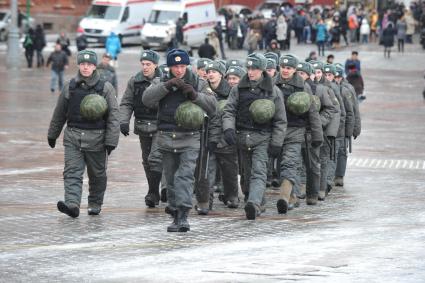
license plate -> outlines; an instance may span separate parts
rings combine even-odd
[[[98,42],[98,39],[96,38],[87,38],[87,41],[90,42]]]

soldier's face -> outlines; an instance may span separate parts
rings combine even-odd
[[[154,75],[157,65],[150,61],[146,60],[142,60],[141,63],[142,68],[142,72],[145,77],[152,77]]]
[[[340,83],[342,81],[342,77],[335,77],[335,81],[338,83]]]
[[[109,57],[102,57],[102,64],[107,65],[109,65],[111,60]]]
[[[208,80],[209,82],[213,84],[215,83],[219,83],[222,77],[221,73],[217,72],[219,71],[213,70],[208,70],[207,74]]]
[[[231,87],[235,86],[239,83],[240,79],[238,76],[232,75],[228,75],[227,80],[229,84]]]
[[[177,78],[183,78],[186,72],[187,66],[182,64],[178,65],[175,65],[170,67],[170,72]]]
[[[276,73],[276,69],[267,69],[266,71],[270,77],[274,77]]]
[[[297,71],[298,74],[304,81],[308,79],[309,77],[309,75],[303,71]]]
[[[255,68],[248,68],[247,71],[248,76],[249,80],[254,81],[258,81],[261,77],[263,71],[259,69]]]
[[[288,79],[292,78],[296,71],[296,69],[292,67],[286,66],[281,66],[280,71],[280,73],[283,79]]]
[[[320,81],[323,75],[322,70],[319,69],[315,69],[315,77],[317,81]]]
[[[207,73],[206,73],[205,69],[201,68],[202,69],[197,69],[197,72],[198,76],[204,79],[208,79]]]
[[[330,81],[333,81],[335,77],[333,74],[329,73],[325,73],[325,78]]]
[[[93,73],[96,68],[96,65],[86,62],[84,62],[79,64],[79,68],[80,74],[84,77],[90,77]]]

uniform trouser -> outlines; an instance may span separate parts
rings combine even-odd
[[[238,162],[236,148],[230,151],[229,150],[221,151],[218,149],[210,156],[208,180],[210,190],[214,186],[216,179],[215,180],[216,175],[215,172],[217,171],[221,172],[223,185],[224,189],[224,196],[225,200],[232,201],[236,201],[238,197]]]
[[[194,175],[197,159],[199,154],[198,150],[190,149],[182,152],[173,152],[162,150],[161,151],[163,158],[163,170],[167,184],[167,195],[168,203],[171,208],[192,208],[192,198],[194,179]]]
[[[303,161],[302,165],[299,169],[300,183],[306,185],[306,191],[307,197],[314,197],[318,195],[320,187],[320,172],[321,168],[320,163],[320,147],[315,147],[317,148],[312,147],[311,142],[311,134],[308,133],[307,136],[309,147],[308,146],[310,162],[308,159],[307,152],[307,148],[304,141],[303,145],[302,143],[302,148],[301,152],[302,152]]]
[[[340,155],[340,151],[344,150],[344,141],[345,137],[337,137],[335,141],[336,143],[336,153],[338,153],[337,160],[330,160],[329,163],[328,174],[327,176],[328,184],[332,185],[333,183],[334,178],[336,174],[337,163],[338,161],[338,156]]]
[[[142,162],[149,187],[149,191],[148,194],[153,193],[159,193],[157,192],[159,185],[159,180],[152,175],[158,174],[162,174],[162,155],[158,148],[156,140],[156,134],[152,136],[144,135],[139,135],[140,145],[142,152]]]
[[[330,157],[330,150],[329,145],[326,143],[320,147],[320,170],[320,191],[325,192],[326,192],[327,188],[327,179]]]
[[[347,163],[347,147],[345,147],[349,145],[344,145],[344,141],[341,146],[339,148],[337,156],[337,163],[335,172],[335,176],[338,177],[344,177],[345,175]]]
[[[83,174],[87,165],[87,170],[89,181],[89,190],[88,203],[94,205],[102,206],[107,183],[106,169],[107,159],[106,151],[88,151],[80,150],[80,148],[72,144],[65,144],[64,147],[65,161],[65,165],[63,174],[64,178],[65,198],[65,203],[80,206],[82,194]]]
[[[210,194],[213,193],[212,188],[209,183],[210,171],[206,168],[207,164],[215,161],[215,155],[210,153],[205,152],[203,159],[201,163],[201,156],[200,154],[196,162],[195,175],[195,193],[196,199],[198,203],[209,203],[210,198]],[[208,170],[208,175],[205,175],[206,170]],[[202,168],[198,167],[202,166]]]
[[[284,143],[282,150],[282,158],[280,164],[280,179],[281,183],[284,179],[291,181],[292,185],[296,184],[299,179],[298,174],[298,169],[301,163],[301,142],[294,142],[290,143]]]
[[[266,189],[267,171],[268,155],[267,148],[268,150],[269,141],[264,141],[248,150],[244,148],[245,149],[240,149],[240,155],[242,170],[243,178],[244,182],[243,187],[245,191],[244,193],[245,194],[249,193],[248,203],[249,202],[253,203],[260,207],[263,203],[263,197]],[[249,192],[246,192],[247,187]]]

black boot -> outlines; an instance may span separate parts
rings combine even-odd
[[[177,232],[179,231],[178,222],[178,215],[177,211],[173,211],[172,217],[173,215],[173,221],[167,228],[167,232]]]
[[[178,232],[185,232],[190,231],[190,227],[189,223],[187,219],[189,213],[189,209],[187,208],[179,208],[177,211],[178,221],[178,225],[177,223],[178,228]]]
[[[79,216],[80,210],[78,206],[74,205],[68,205],[64,202],[63,201],[59,201],[57,204],[57,207],[59,211],[71,217],[76,218]]]
[[[149,208],[153,208],[157,205],[159,205],[160,196],[159,193],[159,188],[162,175],[162,173],[160,172],[151,171],[147,174],[151,175],[148,178],[149,191],[145,198],[145,202],[146,204]]]

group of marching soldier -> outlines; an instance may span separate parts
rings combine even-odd
[[[152,50],[141,51],[141,71],[130,79],[119,106],[112,99],[110,94],[115,89],[100,79],[93,83],[97,70],[88,75],[82,75],[82,65],[95,64],[93,52],[85,51],[78,55],[79,72],[77,79],[66,85],[59,98],[48,134],[49,145],[53,148],[63,126],[67,122],[64,139],[65,153],[65,200],[58,202],[58,210],[72,217],[78,217],[81,199],[82,179],[86,164],[88,168],[89,182],[88,213],[94,215],[100,213],[106,186],[106,158],[117,145],[119,130],[126,137],[130,132],[130,120],[134,114],[134,133],[139,136],[143,164],[149,187],[145,202],[148,207],[158,206],[160,201],[168,203],[165,210],[174,219],[166,230],[170,232],[185,232],[190,230],[188,214],[192,206],[192,197],[195,192],[197,214],[207,215],[214,205],[214,187],[222,187],[219,198],[227,208],[236,209],[240,205],[239,186],[244,196],[244,209],[247,219],[254,220],[264,212],[266,187],[273,187],[280,192],[276,202],[277,213],[282,214],[299,206],[300,199],[305,199],[308,205],[316,205],[318,201],[323,201],[334,185],[342,186],[347,162],[347,151],[351,151],[351,139],[359,136],[361,128],[359,108],[354,88],[344,79],[344,68],[340,65],[325,64],[319,61],[302,62],[292,55],[279,56],[272,52],[251,54],[244,60],[212,60],[201,58],[192,66],[188,53],[184,50],[174,49],[167,53],[166,64],[159,65],[160,55]],[[105,97],[108,103],[108,110],[97,123],[79,116],[76,109],[86,95],[94,92]],[[100,148],[84,138],[90,135],[98,139],[103,134]],[[93,154],[104,152],[100,162],[93,162],[97,157]],[[196,115],[201,108],[202,117]]]

